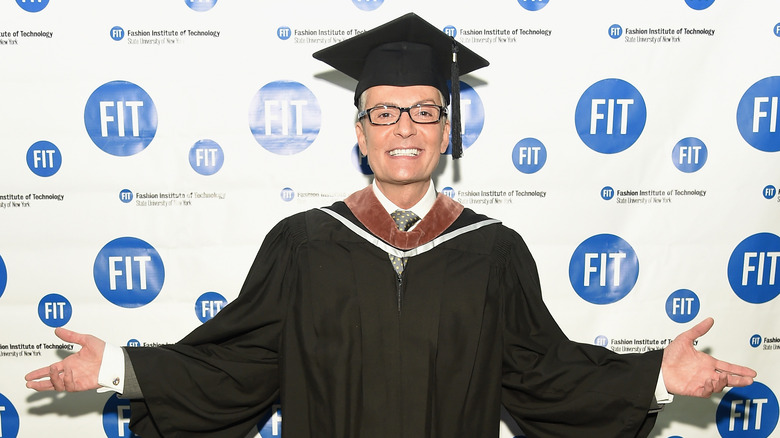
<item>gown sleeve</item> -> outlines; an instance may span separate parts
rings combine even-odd
[[[301,214],[281,222],[269,232],[254,261],[238,297],[215,316],[175,344],[162,347],[142,347],[126,349],[132,363],[144,398],[140,400],[131,400],[131,431],[145,438],[164,437],[243,437],[268,411],[273,403],[279,399],[279,361],[280,339],[288,301],[296,289],[296,262],[299,247],[305,238],[305,226]]]
[[[526,245],[518,235],[514,234],[501,243],[506,257],[504,280],[504,317],[502,403],[529,438],[555,437],[588,437],[609,438],[646,437],[654,425],[656,414],[650,412],[662,357],[663,350],[657,350],[642,354],[619,354],[602,347],[570,341],[555,322],[542,299],[540,283],[535,263]]]

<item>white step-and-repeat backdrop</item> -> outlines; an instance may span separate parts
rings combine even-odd
[[[436,175],[437,188],[467,206],[502,220],[525,236],[536,257],[549,307],[571,338],[627,353],[662,348],[677,334],[709,315],[717,324],[697,345],[717,357],[754,367],[760,373],[756,384],[704,400],[679,397],[661,414],[652,437],[777,437],[780,349],[780,126],[780,1],[684,0],[640,1],[516,0],[419,2],[406,0],[198,1],[4,0],[0,5],[0,407],[0,437],[125,437],[128,412],[124,402],[103,393],[34,393],[24,387],[23,375],[73,351],[52,334],[57,325],[98,335],[117,345],[154,345],[176,341],[234,298],[265,233],[280,219],[298,211],[329,204],[370,183],[370,171],[355,151],[352,81],[310,57],[312,52],[413,10],[491,61],[491,66],[462,78],[465,155],[460,161],[443,160]],[[252,435],[281,436],[282,416],[277,412]],[[502,437],[523,436],[509,420],[501,425]]]

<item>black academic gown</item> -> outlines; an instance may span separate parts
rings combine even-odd
[[[283,438],[331,437],[335,438],[498,437],[502,403],[529,437],[646,437],[653,425],[654,415],[649,413],[662,353],[658,351],[640,355],[619,355],[603,348],[569,341],[552,318],[542,299],[536,268],[528,248],[517,233],[440,195],[431,211],[409,235],[383,229],[392,221],[368,188],[330,207],[297,214],[280,222],[268,233],[237,299],[178,343],[167,347],[127,349],[145,399],[131,401],[131,429],[143,437],[244,437],[277,400],[282,400]],[[385,240],[411,252],[400,284],[388,258]]]

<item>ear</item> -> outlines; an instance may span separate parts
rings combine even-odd
[[[440,149],[440,153],[443,154],[445,153],[449,145],[450,137],[450,131],[451,127],[449,119],[445,118],[444,128],[442,128],[443,132],[442,137],[442,141]]]
[[[363,156],[367,156],[368,154],[366,138],[363,125],[361,121],[357,121],[355,125],[355,130],[357,141],[359,148],[360,152]]]

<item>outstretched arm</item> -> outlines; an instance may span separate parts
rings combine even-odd
[[[726,386],[733,387],[747,386],[753,383],[756,372],[750,368],[718,360],[707,354],[696,350],[693,345],[694,341],[708,332],[715,322],[712,318],[707,318],[692,328],[680,334],[665,348],[662,363],[662,371],[667,391],[673,394],[700,397],[709,397],[714,393],[722,391]]]
[[[39,391],[46,391],[50,390],[74,392],[99,388],[98,379],[103,354],[105,346],[105,342],[93,336],[78,333],[60,327],[55,330],[55,334],[63,341],[80,345],[81,350],[52,365],[28,373],[25,377],[27,387]]]

